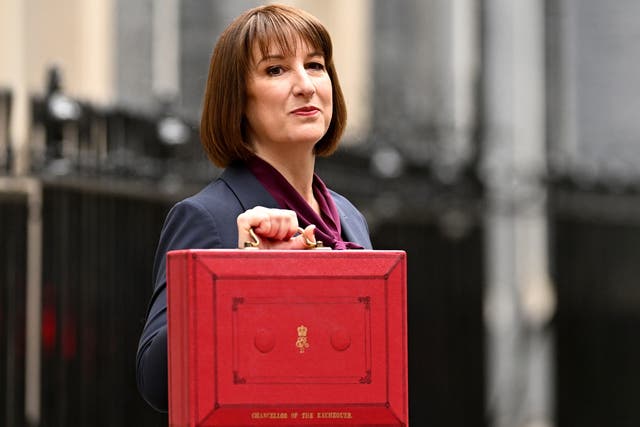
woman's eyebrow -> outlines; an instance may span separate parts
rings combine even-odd
[[[257,65],[265,61],[274,60],[281,60],[285,58],[285,54],[270,54],[261,58],[256,64]],[[308,53],[306,57],[308,58],[317,57],[324,57],[324,54],[320,51],[315,51]]]
[[[257,63],[258,64],[259,64],[262,62],[277,59],[284,59],[285,56],[281,54],[270,54],[261,58]]]

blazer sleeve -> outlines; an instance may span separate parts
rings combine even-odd
[[[144,399],[158,411],[167,411],[168,401],[167,330],[166,313],[167,309],[166,292],[166,255],[168,251],[180,249],[219,248],[226,246],[221,240],[219,230],[214,216],[195,199],[187,199],[178,203],[170,210],[161,233],[154,263],[154,289],[147,313],[146,322],[139,343],[136,360],[136,379],[139,390]]]

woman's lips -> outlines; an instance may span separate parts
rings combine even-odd
[[[294,110],[293,109],[292,114],[303,116],[311,116],[319,112],[320,111],[317,107],[311,106],[306,106]]]

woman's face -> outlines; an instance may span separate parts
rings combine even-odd
[[[332,116],[332,83],[325,67],[325,60],[323,54],[313,49],[300,40],[295,51],[291,56],[284,55],[275,45],[271,47],[267,56],[263,57],[258,46],[253,47],[253,61],[247,79],[247,100],[244,113],[248,123],[248,141],[259,154],[263,150],[289,150],[297,148],[313,149],[314,144],[319,141],[329,128]]]

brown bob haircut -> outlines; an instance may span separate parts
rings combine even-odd
[[[253,153],[245,138],[247,125],[244,113],[246,102],[246,80],[253,62],[252,53],[256,42],[263,55],[267,55],[271,46],[277,46],[286,55],[295,54],[297,42],[301,40],[324,55],[326,69],[332,83],[333,108],[331,121],[327,131],[314,148],[315,155],[327,156],[335,151],[346,125],[346,106],[332,57],[332,44],[329,33],[317,18],[299,9],[282,5],[265,5],[248,10],[233,21],[221,35],[212,54],[204,98],[200,129],[201,142],[210,160],[219,167],[225,167],[236,161],[248,159]]]

